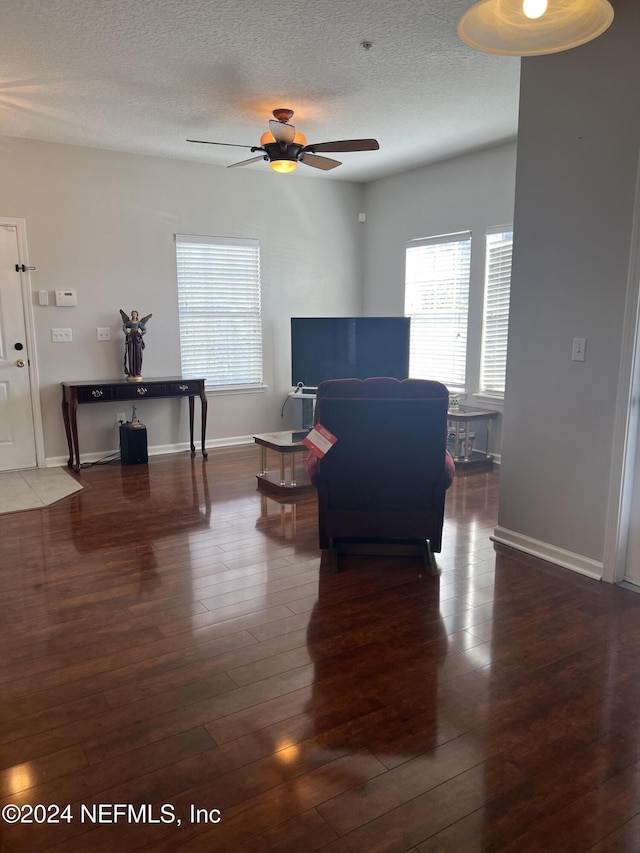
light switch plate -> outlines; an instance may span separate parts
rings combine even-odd
[[[572,357],[572,361],[579,361],[583,362],[585,360],[586,344],[586,338],[573,338]]]
[[[72,328],[52,328],[51,330],[52,342],[72,342]]]

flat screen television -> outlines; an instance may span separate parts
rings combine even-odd
[[[292,383],[294,387],[316,388],[323,380],[346,378],[393,377],[401,380],[408,378],[409,362],[410,317],[367,317],[305,318],[293,317],[291,321],[291,351]]]

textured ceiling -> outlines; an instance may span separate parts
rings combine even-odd
[[[473,0],[299,0],[294,4],[264,0],[260,3],[222,0],[3,0],[0,33],[0,134],[227,165],[252,156],[246,149],[189,144],[187,138],[256,145],[275,107],[287,107],[296,111],[292,123],[314,143],[347,138],[376,137],[381,150],[333,155],[344,164],[330,173],[303,166],[296,173],[328,179],[366,181],[516,137],[520,59],[480,54],[458,41],[456,21]],[[269,169],[264,162],[243,167],[252,171]],[[364,40],[374,44],[368,52],[360,46]]]

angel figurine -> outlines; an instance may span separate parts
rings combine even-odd
[[[142,371],[143,350],[145,346],[143,337],[146,333],[146,324],[153,314],[147,315],[140,320],[138,310],[132,310],[130,318],[121,308],[120,313],[123,323],[122,327],[125,337],[124,371],[128,381],[135,382],[142,380],[141,369]]]

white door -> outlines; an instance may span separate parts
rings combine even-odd
[[[629,536],[627,553],[626,568],[624,580],[635,585],[640,586],[640,520],[638,513],[640,506],[640,454],[636,452],[635,467],[633,478],[633,487],[629,531]]]
[[[622,345],[618,383],[618,393],[612,441],[614,451],[610,489],[608,519],[605,541],[604,579],[616,583],[623,581],[640,588],[640,321],[640,164],[637,174],[627,293],[627,301],[621,339]]]
[[[0,224],[0,471],[4,471],[36,467],[36,449],[27,340],[27,327],[22,288],[22,275],[15,269],[20,260],[18,227],[14,225]]]

